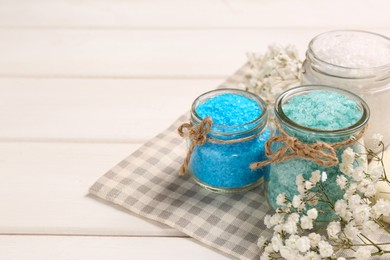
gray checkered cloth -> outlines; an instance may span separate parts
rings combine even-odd
[[[190,119],[187,115],[183,115],[167,129],[146,143],[131,155],[119,163],[97,181],[90,189],[90,193],[110,202],[117,204],[141,216],[158,221],[174,228],[198,240],[207,245],[220,250],[232,256],[243,259],[258,259],[260,251],[256,244],[259,236],[263,235],[267,237],[271,235],[270,230],[267,230],[263,223],[263,218],[267,212],[268,208],[261,188],[240,194],[216,194],[202,188],[195,184],[188,174],[182,177],[178,177],[178,170],[186,154],[186,147],[184,141],[177,133],[177,127]],[[237,87],[237,83],[245,81],[249,68],[245,66],[219,87]]]
[[[90,189],[90,193],[110,202],[117,204],[135,213],[150,219],[155,220],[170,226],[192,237],[233,257],[244,259],[258,259],[260,251],[256,244],[259,236],[270,237],[273,232],[266,228],[263,222],[263,216],[273,213],[267,206],[261,187],[248,192],[237,194],[216,194],[202,188],[195,184],[190,178],[189,174],[182,177],[178,177],[178,171],[187,151],[184,141],[177,135],[177,128],[184,122],[188,121],[189,115],[182,116],[167,129],[146,143],[134,153],[119,163],[96,182]],[[248,66],[245,66],[219,87],[237,87],[238,82],[243,82],[247,80],[246,75],[250,75]],[[389,237],[385,232],[378,232],[373,239],[376,241],[387,242]],[[384,255],[381,259],[388,259],[388,255]],[[344,252],[345,257],[352,252]]]

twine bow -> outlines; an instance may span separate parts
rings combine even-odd
[[[363,136],[367,126],[355,137],[341,142],[330,144],[323,142],[319,142],[312,144],[305,143],[294,137],[290,136],[277,124],[280,135],[272,137],[267,141],[265,148],[265,153],[269,160],[265,161],[252,163],[249,167],[253,170],[269,164],[281,162],[295,158],[303,158],[311,160],[322,166],[333,166],[339,163],[335,149],[342,146],[351,144],[355,142]],[[271,151],[271,146],[275,143],[283,143],[284,145],[278,150],[274,152]]]
[[[207,135],[210,130],[212,123],[212,119],[209,117],[207,117],[201,121],[198,127],[192,126],[191,124],[187,123],[182,124],[178,129],[178,132],[180,136],[184,138],[188,138],[191,140],[191,144],[189,148],[185,159],[179,171],[179,176],[183,176],[187,170],[189,161],[190,161],[191,155],[196,145],[200,146],[204,144],[207,140]]]

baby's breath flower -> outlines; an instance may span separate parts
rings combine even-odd
[[[276,252],[280,252],[279,251],[283,245],[283,241],[280,235],[278,234],[277,234],[273,236],[271,240],[272,249]]]
[[[322,172],[321,177],[321,181],[324,182],[327,180],[327,173],[326,172]]]
[[[297,208],[301,207],[302,201],[302,196],[300,195],[294,195],[292,202],[292,206],[295,208]]]
[[[282,193],[278,195],[276,199],[276,204],[279,206],[283,206],[286,201],[286,198],[285,193]]]
[[[361,205],[357,207],[353,210],[353,217],[357,225],[358,224],[362,224],[369,219],[370,215],[370,207],[367,205]]]
[[[385,216],[389,216],[390,214],[390,201],[389,201],[381,198],[377,200],[375,205],[372,208],[374,215],[377,218],[382,215]]]
[[[381,145],[383,140],[383,136],[380,134],[374,134],[370,139],[366,140],[365,139],[365,143],[366,149],[374,151],[374,152],[378,150],[378,149]]]
[[[340,175],[338,175],[336,179],[336,181],[337,185],[341,188],[340,189],[344,190],[348,181],[345,177],[346,176]]]
[[[328,257],[332,256],[333,252],[334,252],[333,248],[328,242],[324,241],[320,241],[318,246],[319,248],[320,253],[321,257]]]
[[[312,219],[314,220],[318,217],[318,213],[317,209],[313,208],[307,211],[307,216]]]
[[[302,216],[300,220],[301,227],[302,229],[306,229],[309,230],[313,228],[313,220],[307,216]]]
[[[321,236],[318,234],[313,232],[309,234],[308,237],[310,240],[310,244],[312,248],[314,248],[318,246],[318,244],[321,240]]]
[[[350,222],[344,227],[343,232],[343,233],[346,237],[348,239],[352,241],[360,232],[358,228],[356,227],[354,222]]]
[[[283,226],[283,230],[287,233],[291,235],[296,234],[298,229],[297,227],[297,223],[293,221],[287,221]]]
[[[296,241],[296,247],[300,252],[304,253],[310,250],[310,239],[306,236],[301,236],[303,237],[299,237]]]
[[[313,184],[315,184],[319,182],[321,178],[321,172],[318,170],[317,170],[313,172],[312,173],[310,180]]]
[[[362,180],[363,180],[364,176],[365,178],[365,173],[363,167],[357,167],[353,170],[352,175],[353,179],[358,182]]]
[[[341,227],[340,222],[333,221],[329,223],[326,230],[329,237],[333,239],[337,238],[339,233],[341,232]]]
[[[280,93],[289,88],[300,84],[300,71],[302,63],[299,59],[297,51],[294,46],[290,45],[283,47],[276,45],[270,45],[266,53],[262,54],[250,52],[247,55],[250,66],[252,69],[252,77],[248,84],[246,84],[246,89],[259,95],[265,100],[271,104]]]
[[[257,246],[262,249],[266,244],[268,241],[264,236],[260,236],[257,242]]]
[[[352,148],[349,147],[345,149],[342,154],[342,163],[345,164],[353,164],[353,163],[355,159],[355,155],[356,155],[354,151],[353,152]]]

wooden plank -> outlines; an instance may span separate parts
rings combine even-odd
[[[0,79],[0,116],[2,123],[0,130],[0,141],[45,141],[102,142],[144,142],[169,126],[176,118],[189,109],[194,99],[203,92],[216,88],[223,80],[149,80],[69,79]]]
[[[10,0],[2,0],[0,4],[0,27],[33,27],[96,28],[186,28],[245,28],[284,27],[293,28],[302,27],[363,28],[390,26],[390,17],[388,16],[389,4],[387,0],[368,1],[364,0],[322,1],[314,1],[308,0],[290,1],[213,0],[184,1],[180,0],[124,1],[100,0],[81,0],[77,1],[69,0],[54,1],[46,0],[22,0],[18,1]]]
[[[210,248],[205,247],[194,240],[189,238],[141,237],[81,237],[59,236],[3,236],[0,236],[0,259],[28,259],[32,260],[51,259],[60,260],[65,259],[80,260],[91,259],[95,260],[112,259],[122,260],[135,259],[187,259],[191,260],[206,259],[229,259],[228,257]]]
[[[1,211],[0,234],[55,234],[100,235],[151,236],[185,236],[179,232],[156,222],[143,219],[124,210],[96,200],[87,196],[89,187],[102,175],[118,162],[134,151],[140,145],[128,144],[83,144],[61,143],[0,143],[0,178],[4,181],[0,181],[0,205]],[[0,259],[9,259],[1,257]]]
[[[245,53],[250,50],[264,52],[269,44],[273,43],[288,44],[295,44],[303,55],[311,38],[328,29],[247,29],[205,30],[83,30],[44,30],[0,29],[0,77],[63,77],[138,78],[223,78],[231,74],[246,61]],[[379,29],[374,31],[390,36],[390,29],[386,30]]]

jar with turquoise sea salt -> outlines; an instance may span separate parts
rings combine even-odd
[[[390,99],[390,40],[388,37],[374,33],[364,31],[344,30],[324,32],[313,38],[309,44],[302,70],[302,84],[318,84],[336,86],[350,91],[360,96],[366,101],[370,108],[371,113],[370,124],[367,135],[369,138],[374,134],[381,133],[384,137],[383,141],[386,145],[390,144],[390,107],[388,103]]]
[[[228,193],[243,191],[257,187],[263,181],[263,176],[269,167],[265,167],[254,170],[250,170],[250,164],[256,161],[261,161],[265,159],[264,146],[270,135],[270,131],[267,126],[267,110],[265,102],[256,95],[245,91],[233,89],[219,89],[202,94],[193,102],[191,112],[191,123],[182,125],[179,129],[180,136],[187,137],[189,150],[185,161],[181,169],[182,175],[187,170],[199,185],[215,192]],[[188,169],[185,162],[188,161]]]
[[[337,175],[344,175],[340,170],[338,162],[341,158],[343,151],[348,147],[352,148],[356,153],[362,153],[364,148],[352,136],[359,138],[364,131],[369,118],[369,109],[366,103],[356,95],[348,91],[333,87],[317,85],[307,85],[293,88],[280,95],[275,104],[274,110],[278,126],[280,130],[275,137],[283,133],[289,136],[293,142],[290,153],[283,156],[291,156],[288,160],[282,161],[276,158],[278,162],[272,163],[269,173],[265,174],[266,184],[266,195],[270,206],[274,209],[278,208],[277,195],[284,193],[288,201],[293,201],[294,195],[299,195],[305,191],[298,189],[296,182],[298,177],[301,181],[310,180],[313,172],[317,171],[322,177],[320,182],[333,204],[343,197],[343,192],[336,183]],[[298,156],[292,156],[291,152],[305,145],[312,145],[313,152],[323,151],[326,155],[331,155],[330,149],[333,149],[335,162],[332,166],[326,165],[329,161],[319,165],[317,159],[324,160],[324,154],[317,155],[303,152]],[[318,221],[331,219],[335,216],[331,212],[328,203],[319,201],[316,207],[319,212]],[[272,152],[279,151],[288,145],[287,142],[277,141],[271,147]],[[366,158],[362,158],[362,164],[366,164]]]

